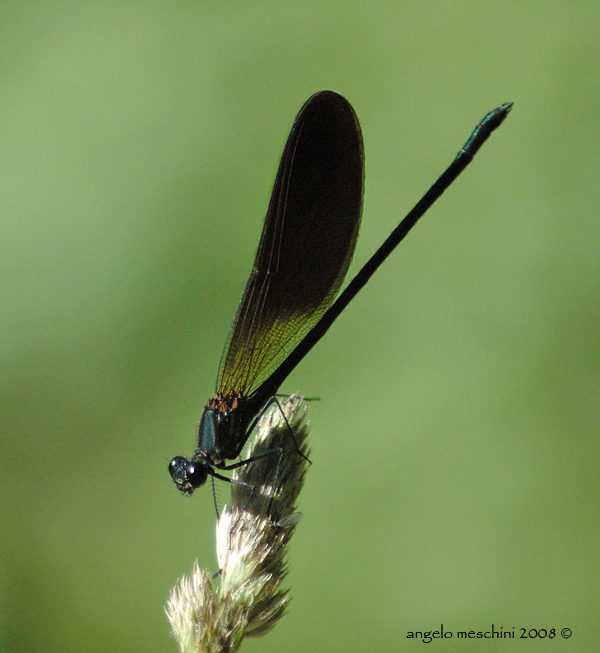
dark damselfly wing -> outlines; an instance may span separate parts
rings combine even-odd
[[[323,91],[312,96],[301,109],[294,123],[281,159],[251,275],[245,289],[223,354],[217,382],[217,391],[226,397],[232,392],[245,396],[251,394],[287,356],[330,307],[343,282],[355,249],[362,211],[364,164],[364,152],[360,126],[353,108],[345,98],[331,91]]]

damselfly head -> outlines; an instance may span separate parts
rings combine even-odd
[[[176,456],[169,462],[169,471],[174,482],[178,490],[189,497],[194,490],[205,484],[209,473],[207,467],[201,463],[194,463],[181,456]]]

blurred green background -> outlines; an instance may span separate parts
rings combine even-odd
[[[600,18],[597,2],[394,2],[390,1],[170,2],[0,3],[1,366],[2,382],[1,470],[0,645],[1,651],[176,651],[162,610],[170,588],[195,560],[215,570],[211,493],[199,491],[189,502],[178,495],[166,470],[172,455],[192,453],[200,409],[213,390],[221,350],[253,259],[279,157],[298,108],[317,89],[336,89],[352,102],[362,122],[367,153],[366,208],[351,277],[447,165],[486,112],[504,101],[515,101],[514,111],[469,168],[402,245],[282,388],[323,398],[309,407],[313,464],[299,509],[305,514],[291,547],[291,612],[267,638],[245,642],[245,651],[414,651],[422,644],[406,638],[407,631],[517,629],[570,627],[571,640],[434,642],[437,651],[598,651],[600,602],[599,324],[600,312],[599,136]]]

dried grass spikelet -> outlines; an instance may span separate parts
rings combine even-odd
[[[218,578],[195,563],[192,575],[181,578],[173,589],[165,608],[175,637],[182,653],[237,651],[245,636],[262,636],[269,632],[284,615],[289,601],[289,589],[280,589],[287,574],[286,549],[300,517],[295,504],[305,479],[307,460],[298,454],[288,427],[292,429],[297,444],[304,456],[308,456],[306,413],[301,397],[291,396],[282,406],[288,423],[275,403],[260,421],[251,438],[246,457],[254,456],[266,451],[281,449],[281,454],[269,455],[235,470],[232,477],[238,484],[232,484],[231,506],[225,507],[217,523],[216,536],[218,562],[221,570]]]

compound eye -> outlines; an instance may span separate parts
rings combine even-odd
[[[204,485],[207,479],[208,475],[208,470],[204,465],[190,462],[187,467],[187,473],[189,482],[191,486],[195,489]]]

